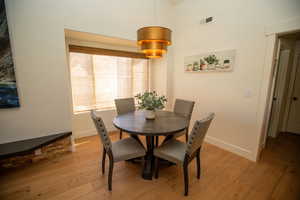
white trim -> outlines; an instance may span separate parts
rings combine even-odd
[[[97,133],[95,129],[90,129],[86,130],[77,132],[73,132],[74,136],[76,139],[89,136],[97,135]]]
[[[100,108],[94,107],[96,108],[91,108],[86,110],[78,111],[74,111],[73,115],[78,115],[88,113],[90,113],[91,110],[96,110],[97,112],[100,111],[98,112],[105,111],[116,111],[116,108],[115,107],[105,108]]]
[[[70,151],[72,152],[76,152],[75,138],[72,132],[71,138],[71,142]]]
[[[219,147],[223,149],[231,152],[246,158],[252,161],[256,162],[256,155],[252,155],[254,154],[250,151],[246,149],[240,147],[233,144],[228,143],[224,141],[218,139],[214,137],[208,136],[206,136],[205,141],[206,142],[214,145]]]
[[[275,57],[276,59],[277,52],[278,42],[276,34],[273,34],[266,37],[267,43],[266,41],[267,44],[264,63],[263,74],[261,80],[261,88],[259,94],[259,100],[257,116],[257,122],[259,125],[260,136],[257,138],[258,146],[257,157],[258,157],[260,146],[265,146],[267,135],[269,123],[269,119],[271,110],[271,105],[273,93],[273,87],[272,82],[274,73],[276,68],[274,67],[276,63],[274,59]]]
[[[214,137],[208,136],[206,136],[205,141],[206,142],[213,145],[217,146],[223,149],[231,152],[246,158],[250,160],[255,162],[256,160],[256,156],[252,154],[252,152],[246,149],[240,147],[233,144],[228,143],[224,141],[218,139]],[[97,135],[97,133],[95,129],[91,129],[83,131],[82,131],[75,133],[73,133],[75,138],[77,139],[78,138],[86,137],[90,136]],[[108,132],[112,132],[114,131],[110,131]]]

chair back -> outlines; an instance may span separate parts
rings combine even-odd
[[[175,102],[174,109],[174,113],[181,115],[190,119],[192,115],[193,110],[195,102],[181,99],[176,99]]]
[[[108,135],[108,133],[105,126],[103,121],[102,118],[96,115],[96,111],[94,110],[92,110],[91,113],[91,118],[92,118],[98,133],[100,137],[101,141],[103,145],[107,152],[110,148],[111,150],[111,141]]]
[[[118,116],[119,115],[126,114],[126,113],[133,112],[135,111],[135,107],[134,98],[121,98],[119,99],[115,99],[115,104]]]
[[[186,153],[189,155],[192,155],[195,151],[201,147],[208,129],[215,115],[214,113],[209,113],[205,118],[196,121],[192,130],[189,136]]]

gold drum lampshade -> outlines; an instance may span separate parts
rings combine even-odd
[[[171,45],[171,30],[167,28],[163,27],[155,26],[149,26],[151,27],[146,27],[140,28],[137,32],[138,43],[141,47],[142,52],[146,54],[147,57],[152,58],[160,58],[167,50],[167,46]]]

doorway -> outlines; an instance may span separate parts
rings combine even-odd
[[[299,141],[300,139],[300,31],[295,33],[283,34],[278,36],[278,44],[277,51],[275,59],[276,64],[275,65],[272,88],[271,97],[271,113],[269,119],[268,133],[267,136],[272,138],[276,138],[281,134],[280,138],[284,137],[285,133],[298,135]]]

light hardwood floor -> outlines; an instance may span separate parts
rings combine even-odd
[[[175,166],[165,167],[160,170],[160,177],[156,180],[148,181],[141,179],[141,165],[128,162],[115,163],[113,177],[113,192],[108,192],[107,187],[107,173],[103,176],[100,169],[100,159],[101,151],[99,138],[95,136],[80,139],[76,141],[77,149],[76,153],[69,153],[52,160],[45,161],[19,169],[1,172],[0,187],[0,200],[7,200],[51,199],[60,200],[70,200],[81,199],[85,200],[114,199],[128,200],[137,199],[153,199],[157,200],[172,199],[231,200],[258,200],[262,199],[271,200],[300,200],[300,136],[292,135],[281,135],[277,140],[268,140],[267,149],[263,151],[261,162],[255,163],[206,143],[201,152],[202,170],[201,180],[196,179],[195,170],[196,162],[190,164],[190,192],[188,197],[183,197],[183,181],[182,168]],[[119,135],[113,134],[112,138],[117,139]]]

